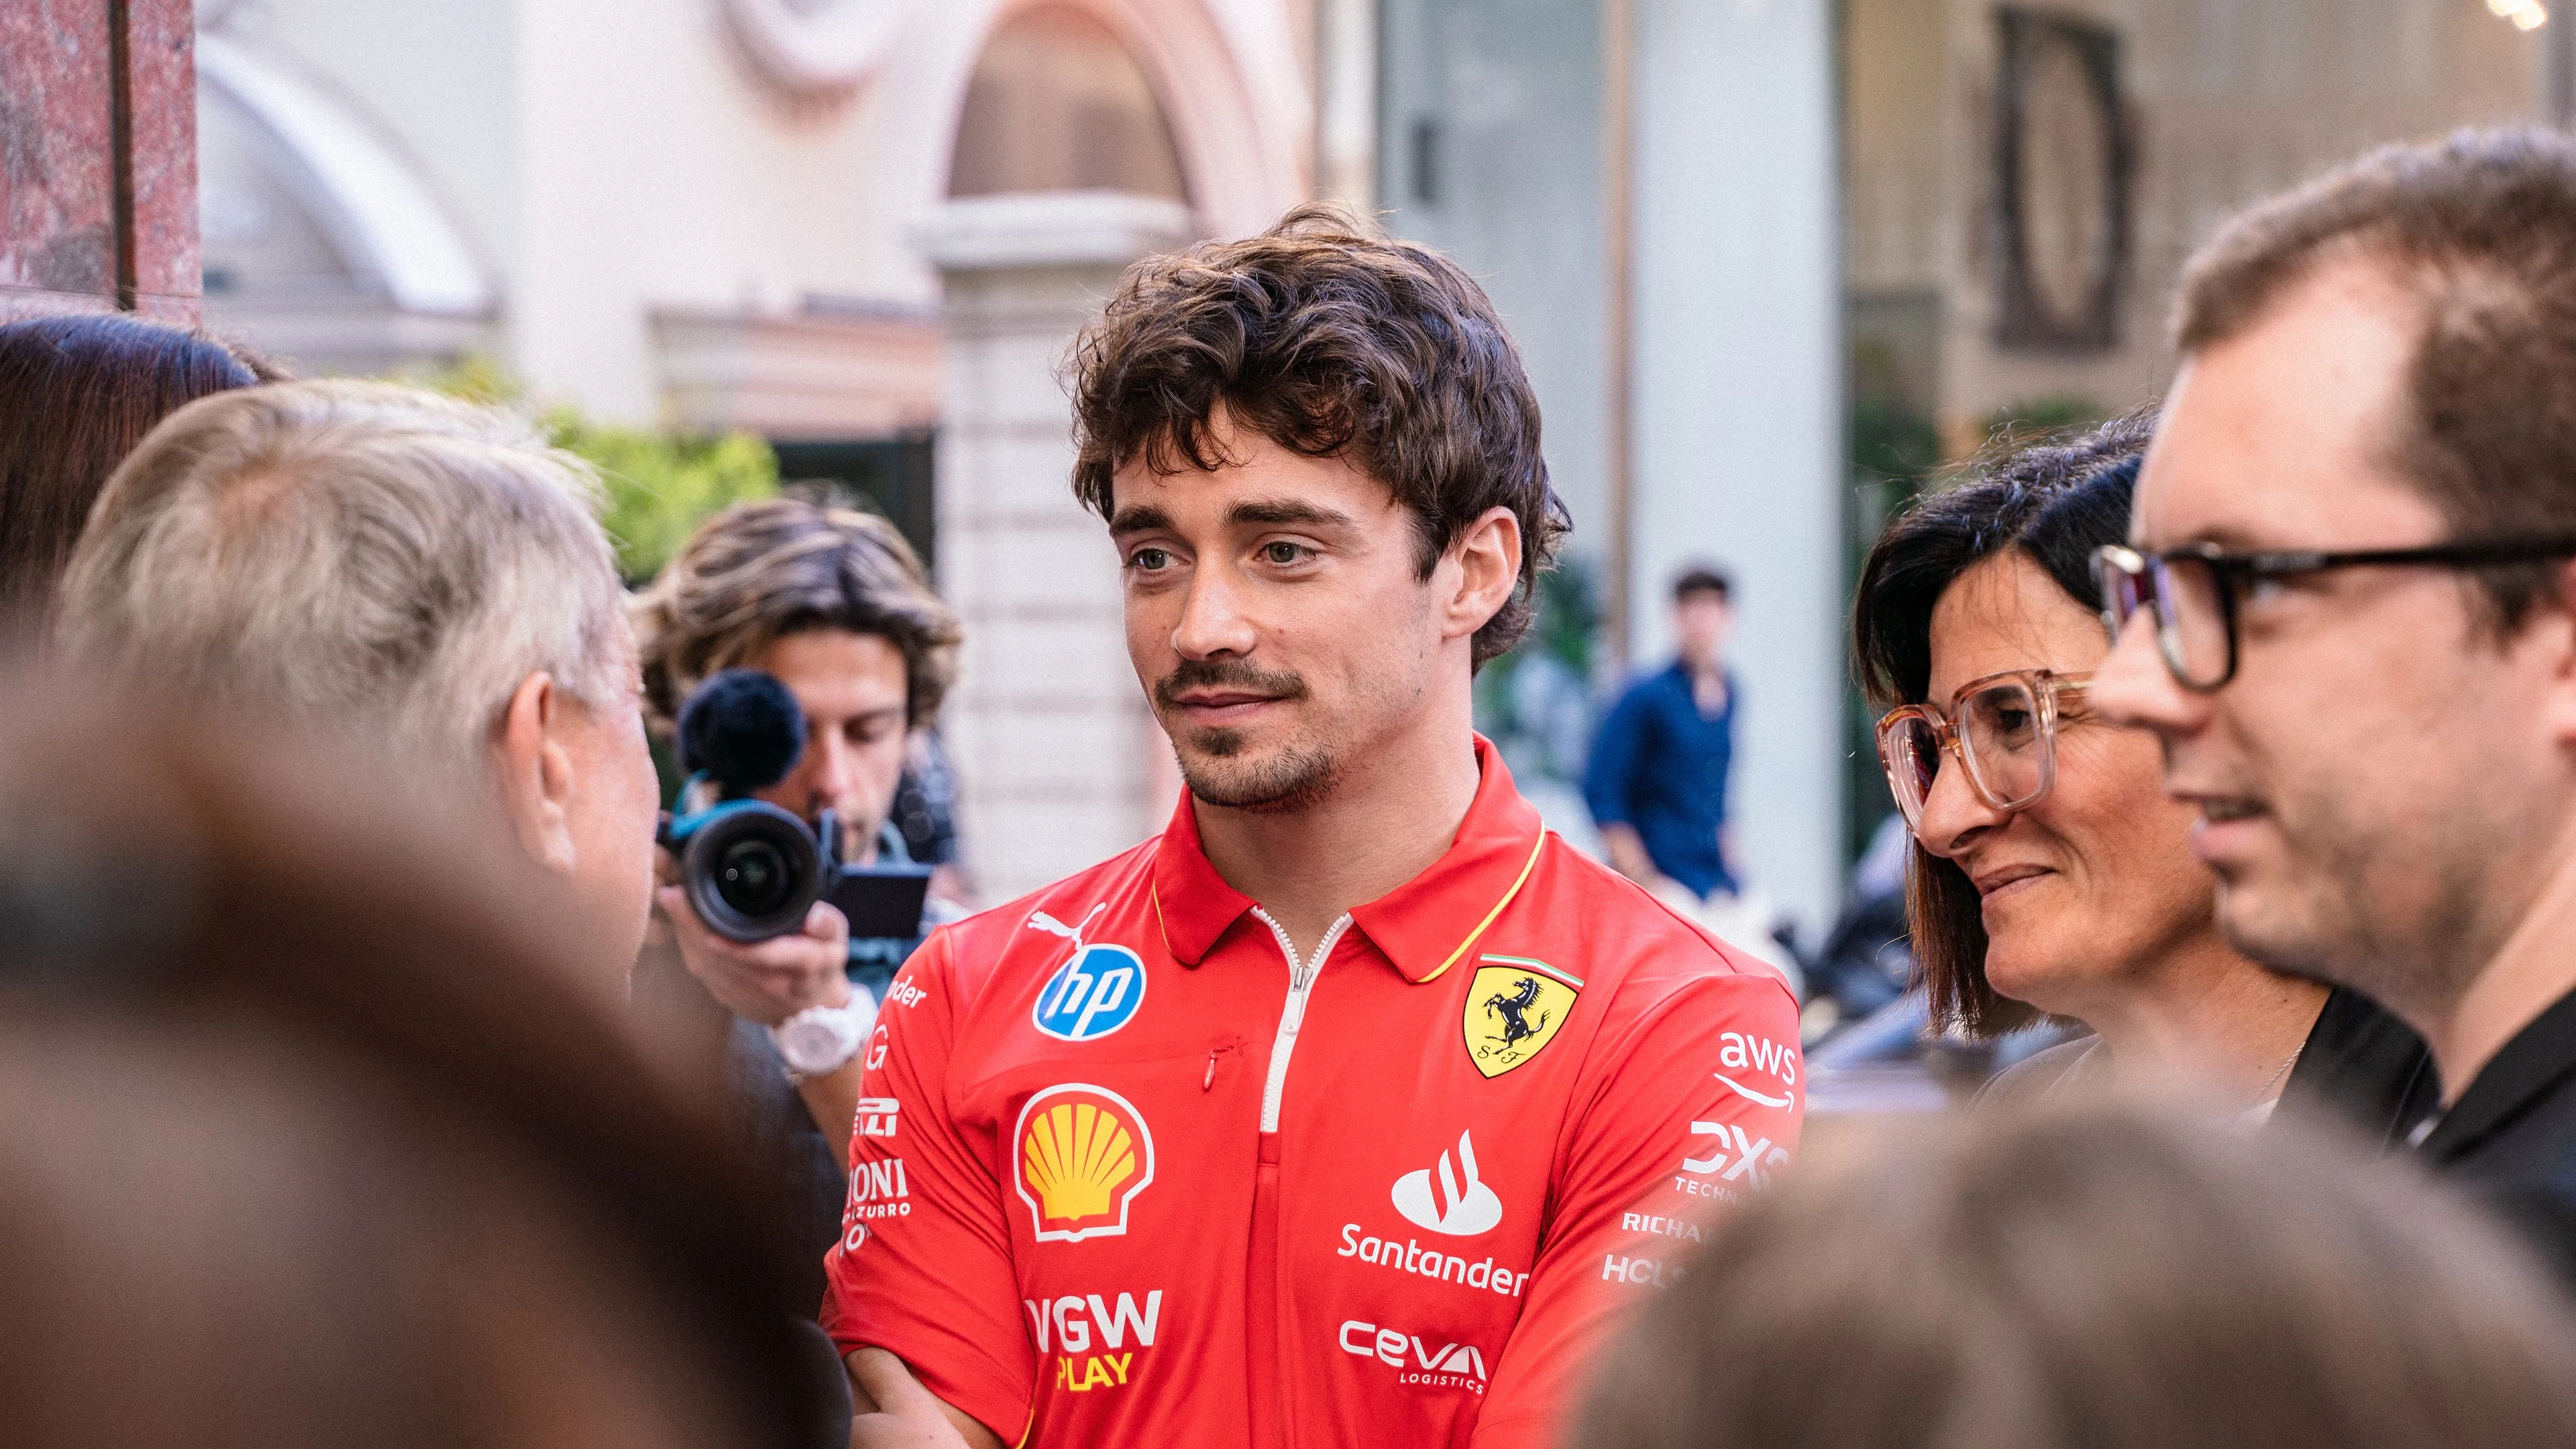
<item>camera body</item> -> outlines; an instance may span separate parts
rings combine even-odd
[[[737,942],[752,943],[799,931],[816,900],[829,899],[850,919],[852,938],[917,936],[930,872],[925,865],[846,866],[838,858],[841,827],[828,809],[812,827],[793,813],[748,796],[786,777],[803,751],[807,724],[792,694],[774,676],[737,668],[714,675],[692,694],[680,712],[677,745],[681,765],[692,772],[681,803],[713,793],[714,801],[663,819],[656,840],[679,857],[681,883],[691,905],[708,929]]]

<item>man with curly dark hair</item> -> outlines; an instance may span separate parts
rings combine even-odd
[[[861,1392],[856,1444],[1529,1445],[1548,1443],[1587,1354],[1697,1231],[1697,1213],[1759,1185],[1793,1147],[1801,1116],[1795,1003],[1779,981],[1547,833],[1471,720],[1472,674],[1527,628],[1529,590],[1566,524],[1543,463],[1536,398],[1487,297],[1453,262],[1307,207],[1263,235],[1141,262],[1073,353],[1078,497],[1105,519],[1119,555],[1129,658],[1189,786],[1164,835],[1064,882],[935,934],[895,981],[863,1083],[884,1124],[853,1141],[851,1191],[824,1316]]]

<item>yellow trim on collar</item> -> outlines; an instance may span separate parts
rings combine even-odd
[[[1534,868],[1547,839],[1547,831],[1542,827],[1530,856],[1512,885],[1487,914],[1436,969],[1415,984],[1424,984],[1437,979],[1461,959],[1518,893]]]
[[[1159,901],[1159,882],[1149,879],[1149,900],[1153,908],[1159,933],[1166,948],[1167,955],[1177,962],[1179,959],[1169,940],[1168,930]],[[1194,965],[1197,963],[1182,963],[1186,965]]]

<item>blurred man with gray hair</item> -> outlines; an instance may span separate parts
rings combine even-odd
[[[510,414],[387,384],[319,380],[222,393],[173,414],[118,468],[101,495],[62,585],[60,641],[74,668],[274,721],[296,735],[359,748],[392,767],[394,787],[495,811],[536,863],[562,877],[579,902],[604,978],[622,983],[642,938],[649,900],[658,791],[640,719],[637,662],[612,551],[596,518],[597,482],[583,462],[548,445],[531,423]]]

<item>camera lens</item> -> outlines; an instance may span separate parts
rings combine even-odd
[[[688,833],[682,861],[683,885],[698,916],[712,930],[735,941],[757,941],[798,930],[823,885],[823,860],[815,837],[798,818],[763,802],[741,801],[717,806]]]
[[[716,888],[729,906],[749,917],[766,917],[782,908],[792,890],[794,873],[777,848],[767,840],[751,839],[735,843],[719,860],[716,872]]]

